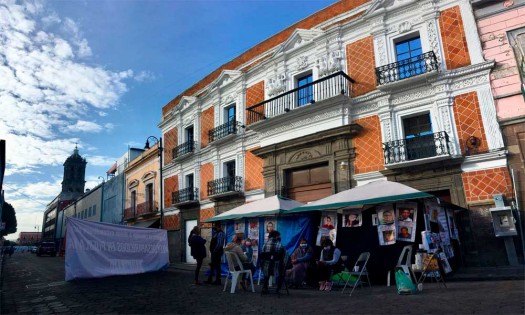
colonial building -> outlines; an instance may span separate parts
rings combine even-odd
[[[525,54],[525,0],[501,1],[492,1],[480,0],[472,2],[482,46],[484,58],[488,60],[494,60],[495,63],[490,75],[490,81],[496,107],[496,112],[506,149],[507,161],[514,183],[514,194],[518,196],[518,203],[512,206],[519,209],[521,214],[521,228],[525,223],[524,217],[525,211]],[[515,243],[518,252],[523,251],[523,247],[519,247],[519,241]],[[507,205],[512,205],[511,200],[507,200]],[[501,245],[499,241],[496,246]]]
[[[62,226],[64,218],[64,209],[78,197],[84,193],[86,160],[80,156],[77,146],[75,148],[73,154],[67,158],[63,165],[64,169],[61,193],[51,202],[48,204],[44,213],[42,228],[43,239],[59,242],[62,238]]]
[[[467,0],[382,1],[341,0],[285,29],[238,56],[183,92],[163,107],[160,125],[165,143],[163,170],[164,176],[164,210],[180,218],[180,256],[182,261],[190,261],[185,241],[191,227],[212,216],[253,200],[278,193],[303,202],[315,200],[340,191],[375,180],[397,181],[438,196],[445,200],[469,209],[456,215],[462,227],[463,253],[466,265],[492,265],[506,263],[496,258],[501,252],[496,239],[490,239],[492,245],[484,247],[491,234],[474,235],[467,230],[479,229],[489,231],[491,222],[474,219],[485,216],[487,206],[493,204],[493,194],[501,194],[512,199],[512,185],[501,131],[499,127],[489,74],[495,63],[484,58],[471,5]],[[209,229],[202,234],[209,237]]]

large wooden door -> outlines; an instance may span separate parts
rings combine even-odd
[[[307,168],[294,169],[287,172],[286,181],[286,185],[289,199],[290,198],[304,203],[321,199],[332,194],[332,185],[330,179],[329,166],[325,164],[326,165],[318,165],[306,167]]]

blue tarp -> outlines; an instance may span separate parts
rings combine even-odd
[[[307,239],[310,245],[315,246],[315,239],[312,235],[312,230],[311,217],[308,215],[304,215],[295,215],[262,217],[258,218],[259,222],[259,244],[258,249],[260,253],[264,244],[264,238],[265,232],[264,228],[265,218],[271,218],[277,222],[277,230],[280,231],[282,243],[290,256],[299,245],[300,241],[303,237]],[[246,239],[248,233],[249,223],[249,219],[242,219],[238,220],[228,220],[222,225],[226,224],[225,232],[226,236],[226,243],[230,243],[234,234],[234,222],[240,221],[245,223],[245,227],[244,234]],[[228,267],[225,259],[223,256],[222,271],[222,275],[225,276],[228,274]],[[259,265],[257,262],[257,269],[253,278],[258,279],[259,275]],[[208,275],[209,271],[205,273]]]

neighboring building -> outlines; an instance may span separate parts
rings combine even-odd
[[[97,222],[101,222],[102,196],[104,182],[85,192],[82,196],[71,202],[68,206],[64,208],[62,212],[65,213],[65,217],[72,217],[85,220]],[[57,235],[60,235],[60,239],[65,238],[67,226],[67,221],[65,218],[57,223]]]
[[[486,60],[494,60],[495,64],[490,75],[491,86],[496,106],[496,112],[505,143],[508,167],[513,172],[516,192],[518,196],[521,221],[521,227],[525,226],[525,112],[525,0],[497,1],[477,0],[472,2],[476,18],[484,56]],[[506,204],[510,205],[509,199]],[[524,247],[517,250],[522,251]]]
[[[62,239],[62,227],[64,219],[63,214],[63,210],[77,198],[84,193],[86,160],[80,156],[77,146],[75,148],[73,154],[67,158],[63,165],[64,169],[61,193],[51,202],[48,204],[44,213],[42,228],[43,238],[44,240],[53,241],[60,243]]]
[[[471,5],[465,0],[430,1],[358,1],[342,0],[302,20],[251,48],[186,90],[163,107],[160,126],[164,140],[164,212],[180,219],[180,241],[177,247],[182,261],[191,261],[186,242],[189,229],[207,218],[253,200],[280,193],[305,203],[377,179],[397,181],[471,210],[457,213],[457,221],[462,229],[462,257],[465,265],[506,265],[502,241],[490,235],[491,222],[482,219],[498,193],[512,200],[512,187],[501,130],[498,123],[489,75],[495,63],[484,58]],[[468,231],[486,231],[481,238]],[[209,228],[202,234],[209,238]]]
[[[160,168],[158,152],[158,144],[147,150],[142,150],[143,152],[135,158],[129,162],[124,171],[125,177],[125,200],[124,223],[128,225],[157,228],[160,226],[160,190],[160,176],[159,172]]]
[[[115,162],[107,172],[107,180],[103,185],[103,206],[101,210],[101,222],[105,222],[115,224],[123,224],[123,216],[125,196],[125,175],[123,171],[128,162],[128,157],[129,153],[126,153],[125,155]]]
[[[41,242],[42,238],[42,233],[40,232],[20,232],[19,235],[18,241],[18,245],[36,245]]]

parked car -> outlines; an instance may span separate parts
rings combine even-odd
[[[37,256],[48,255],[52,256],[56,256],[56,250],[55,243],[53,242],[42,242],[38,247],[37,252]]]
[[[30,252],[33,253],[37,253],[38,249],[38,247],[36,246],[32,246]]]

